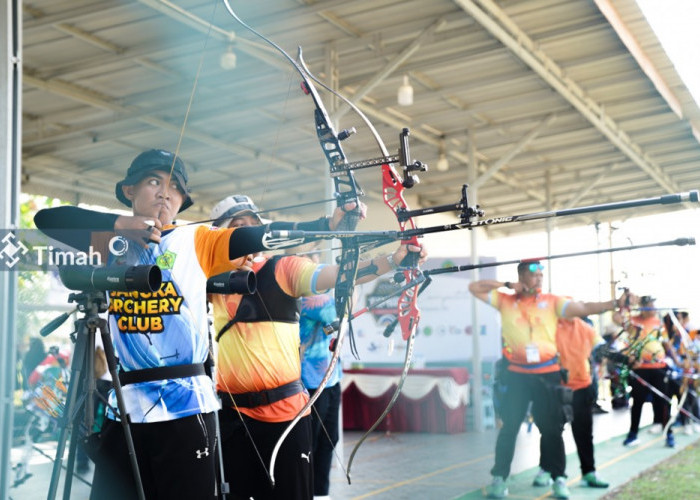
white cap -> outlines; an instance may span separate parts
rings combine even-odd
[[[233,218],[245,215],[253,215],[262,224],[266,224],[272,221],[263,218],[258,215],[259,210],[250,197],[243,195],[231,195],[219,202],[212,210],[209,218],[214,219],[213,226],[222,226]]]

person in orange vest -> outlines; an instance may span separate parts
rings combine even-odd
[[[666,355],[674,355],[668,341],[668,337],[656,312],[655,299],[649,295],[640,297],[640,314],[631,317],[627,329],[629,344],[627,351],[634,371],[643,381],[633,377],[630,380],[632,404],[630,429],[622,445],[631,447],[639,444],[638,433],[642,408],[647,398],[651,393],[655,424],[663,429],[670,418],[670,404],[651,390],[649,386],[656,388],[659,392],[668,395],[668,388],[665,380],[667,368]],[[675,439],[673,433],[673,429],[669,427],[665,443],[667,447],[675,448]]]
[[[543,267],[538,260],[518,263],[518,281],[513,283],[494,280],[481,280],[470,283],[469,290],[475,297],[499,310],[502,327],[502,353],[508,364],[502,378],[505,389],[501,411],[503,425],[499,431],[495,453],[495,464],[491,470],[492,480],[485,493],[491,498],[505,498],[508,494],[506,479],[509,475],[518,433],[531,401],[534,422],[542,433],[543,445],[548,462],[545,468],[554,479],[552,487],[554,497],[565,499],[570,496],[565,477],[566,459],[562,434],[565,421],[563,410],[566,397],[572,392],[561,385],[561,366],[557,355],[556,336],[557,319],[598,314],[615,309],[627,301],[628,290],[619,299],[602,302],[578,302],[565,297],[542,292]],[[513,293],[498,290],[501,288],[511,289]]]

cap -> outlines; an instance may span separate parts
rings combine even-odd
[[[177,182],[184,199],[182,205],[179,210],[180,213],[194,204],[189,194],[189,190],[187,186],[188,178],[184,163],[181,158],[168,151],[160,149],[151,149],[140,154],[133,160],[127,171],[125,179],[116,184],[115,192],[117,199],[125,205],[131,207],[132,203],[124,194],[122,190],[122,186],[130,186],[136,184],[148,175],[151,171],[158,170],[172,172],[172,178]]]
[[[654,297],[647,295],[640,297],[640,305],[642,306],[647,305],[651,303],[655,302],[656,299]]]
[[[250,197],[243,195],[231,195],[219,202],[212,210],[210,217],[213,221],[213,226],[222,226],[227,220],[244,215],[253,215],[262,224],[268,224],[270,220],[262,218],[258,215],[259,210]]]

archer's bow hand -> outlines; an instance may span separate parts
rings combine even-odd
[[[616,310],[628,309],[632,306],[639,304],[639,296],[636,295],[630,292],[629,288],[623,288],[623,291],[619,298],[616,299]]]
[[[407,266],[402,263],[407,262],[406,258],[410,255],[417,255],[416,265],[419,266],[423,264],[428,258],[428,252],[424,245],[401,244],[399,248],[392,254],[392,258],[396,267],[400,266],[407,267],[415,267],[413,266]]]
[[[126,237],[131,240],[139,242],[142,246],[147,247],[149,242],[160,243],[161,239],[161,231],[163,227],[162,223],[157,217],[139,216],[128,216],[124,215],[117,218],[114,223],[114,231],[118,234]]]
[[[367,207],[363,202],[357,201],[359,202],[348,202],[342,206],[336,207],[329,221],[329,229],[332,231],[337,230],[346,214],[353,212],[358,215],[359,220],[366,219]],[[358,208],[358,203],[359,205],[359,211]]]

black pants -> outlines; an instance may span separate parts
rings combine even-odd
[[[314,495],[325,496],[329,494],[330,480],[330,470],[333,459],[334,448],[339,439],[339,410],[341,398],[341,391],[340,382],[330,387],[326,387],[314,404],[314,409],[312,413],[312,425],[314,476]],[[316,390],[309,390],[311,396]]]
[[[281,447],[274,468],[275,486],[272,487],[268,473],[272,452],[277,441],[288,425],[288,421],[276,423],[262,422],[238,413],[230,407],[225,407],[219,412],[225,478],[230,486],[232,494],[228,497],[237,500],[309,500],[313,499],[313,460],[311,430],[311,418],[308,416],[301,419],[286,438]]]
[[[497,437],[495,464],[491,470],[491,475],[506,478],[509,474],[514,453],[517,436],[526,414],[528,405],[532,400],[532,413],[534,421],[541,433],[541,447],[543,451],[540,465],[554,477],[565,476],[566,460],[562,433],[565,421],[562,405],[552,388],[561,384],[560,372],[544,374],[524,374],[507,371],[504,376],[505,391],[503,395],[501,414],[503,425]]]
[[[670,414],[670,403],[652,391],[633,376],[629,378],[631,389],[631,396],[633,400],[631,411],[630,435],[638,433],[642,409],[648,395],[651,395],[654,417],[654,423],[659,423],[663,426],[667,424]],[[636,374],[650,385],[656,388],[663,394],[668,394],[667,385],[665,381],[666,370],[663,368],[640,368],[633,370]],[[670,429],[668,433],[673,433]]]
[[[571,424],[572,431],[576,446],[582,475],[595,471],[595,467],[593,437],[593,425],[592,406],[595,402],[597,398],[597,391],[593,384],[587,387],[577,390],[573,392],[573,420]]]
[[[215,413],[207,413],[164,422],[130,425],[145,496],[148,500],[185,498],[190,499],[215,500],[218,495],[215,442]],[[90,496],[91,500],[128,500],[137,498],[136,488],[121,423],[106,419],[98,449],[91,446],[91,457],[95,462],[95,472]]]

